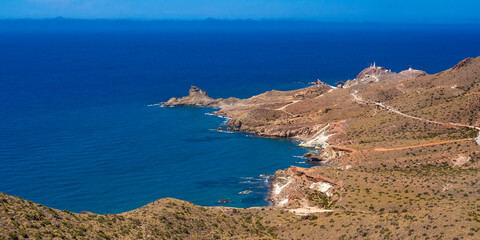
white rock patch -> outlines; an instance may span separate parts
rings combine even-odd
[[[273,192],[278,195],[282,190],[284,188],[291,183],[292,180],[289,178],[280,177],[277,179],[282,179],[286,180],[286,183],[283,184],[278,182],[278,180],[273,186]]]
[[[329,137],[335,135],[333,134],[328,135],[327,133],[330,128],[330,125],[327,125],[319,131],[313,136],[311,140],[299,144],[299,146],[310,148],[324,149],[325,148],[329,145],[327,141]]]
[[[289,200],[288,197],[287,198],[283,200],[280,202],[279,203],[280,206],[282,206],[286,204],[286,202],[287,204]]]
[[[331,196],[332,194],[329,192],[328,191],[333,187],[330,183],[326,182],[314,182],[316,183],[312,183],[309,188],[312,189],[317,190],[323,193],[326,193],[327,196]]]
[[[462,166],[469,162],[471,159],[471,157],[462,155],[458,155],[457,158],[456,158],[452,160],[453,164],[453,166]]]
[[[349,165],[344,165],[346,166],[341,166],[336,169],[344,170],[347,170],[351,168],[353,166]]]

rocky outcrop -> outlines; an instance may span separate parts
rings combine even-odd
[[[428,74],[424,71],[410,68],[407,70],[402,71],[397,75],[399,75],[407,79],[425,75]]]
[[[326,165],[330,165],[328,166],[339,164],[339,162],[334,161],[332,161],[337,159],[342,156],[346,155],[345,151],[340,151],[335,148],[336,147],[329,146],[325,148],[317,151],[317,153],[309,152],[303,155],[303,157],[307,159],[306,162],[307,163]]]
[[[474,62],[476,60],[473,58],[469,57],[465,59],[456,64],[452,69],[453,70],[458,70]]]
[[[455,167],[460,167],[470,162],[471,158],[470,156],[462,154],[459,154],[456,158],[452,159],[451,160],[451,165]]]
[[[329,134],[330,126],[329,124],[328,124],[317,132],[312,138],[307,141],[301,142],[300,146],[308,148],[324,149],[330,145],[327,141],[329,137],[333,136],[333,134]]]
[[[189,91],[189,95],[181,98],[177,98],[175,97],[171,98],[166,102],[161,105],[168,107],[185,106],[195,106],[204,107],[221,108],[227,106],[233,105],[239,101],[240,99],[232,97],[226,99],[220,98],[216,99],[209,97],[207,93],[203,90],[202,90],[195,86],[191,86]]]
[[[324,127],[316,131],[316,133],[310,137],[302,139],[304,141],[298,145],[304,147],[311,149],[315,149],[315,152],[310,152],[303,155],[303,157],[307,159],[306,163],[310,163],[326,165],[334,165],[340,163],[337,161],[332,161],[339,158],[352,152],[348,149],[343,148],[335,145],[343,145],[347,137],[345,132],[348,127],[347,121],[341,121],[328,124]]]
[[[419,70],[417,70],[410,68],[399,73],[393,72],[382,67],[375,66],[371,66],[363,70],[359,74],[354,80],[350,80],[345,83],[344,87],[348,88],[358,84],[365,83],[385,82],[396,81],[412,78],[426,74],[426,72]]]
[[[325,160],[322,157],[322,156],[317,153],[309,152],[301,156],[306,159],[307,159],[306,162],[308,163],[323,164]]]
[[[356,78],[358,80],[362,80],[367,79],[370,77],[376,76],[387,75],[392,73],[391,71],[386,69],[382,67],[371,66],[371,67],[365,69],[360,72]]]
[[[278,170],[273,177],[271,184],[272,186],[268,198],[272,205],[276,207],[301,208],[306,207],[312,207],[329,208],[333,202],[338,199],[338,194],[334,194],[341,188],[343,184],[332,179],[325,177],[319,175],[315,167],[309,169],[292,166],[290,168],[283,170]]]
[[[311,82],[308,84],[314,85],[318,85],[329,86],[327,83],[323,82],[319,79],[318,78],[316,82]]]

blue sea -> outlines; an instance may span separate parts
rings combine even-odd
[[[352,79],[372,62],[397,72],[411,67],[435,73],[451,67],[464,58],[480,56],[480,25],[424,25],[293,22],[217,21],[182,22],[86,21],[56,19],[52,20],[0,21],[0,191],[55,208],[79,212],[84,210],[102,214],[129,211],[161,198],[172,197],[207,206],[219,205],[220,198],[231,200],[224,206],[246,207],[267,205],[268,175],[292,165],[308,167],[297,157],[307,152],[290,139],[264,139],[245,133],[222,133],[214,130],[226,120],[209,114],[215,109],[191,107],[171,108],[151,107],[147,105],[186,95],[191,84],[204,89],[213,97],[248,97],[271,89],[284,90],[306,87],[306,83],[319,79],[331,84],[341,80]],[[251,194],[238,194],[249,189]]]

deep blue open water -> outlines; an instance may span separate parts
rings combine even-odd
[[[207,115],[212,109],[190,107],[176,108],[147,107],[147,105],[187,94],[190,84],[206,90],[212,97],[246,97],[273,89],[284,90],[305,87],[301,82],[314,81],[318,78],[331,84],[353,78],[373,61],[394,71],[400,71],[410,66],[433,73],[449,68],[464,58],[480,56],[480,26],[407,25],[331,24],[237,22],[233,23],[203,22],[178,23],[172,22],[160,23],[110,22],[106,24],[87,22],[24,22],[0,21],[0,191],[56,208],[79,212],[83,210],[99,213],[116,213],[134,209],[160,198],[172,197],[207,206],[218,205],[219,199],[231,199],[227,206],[244,207],[268,205],[264,197],[268,190],[261,174],[270,174],[293,165],[304,166],[296,156],[306,153],[291,141],[259,138],[243,133],[222,133],[214,131],[225,119]],[[254,191],[245,195],[237,194],[245,190]]]

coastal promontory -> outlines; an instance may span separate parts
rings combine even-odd
[[[169,99],[166,103],[161,104],[166,107],[187,106],[196,106],[205,107],[220,108],[228,106],[237,103],[240,99],[232,97],[225,99],[222,98],[214,99],[208,96],[208,94],[204,91],[195,86],[191,86],[188,96],[180,98],[174,98]]]

